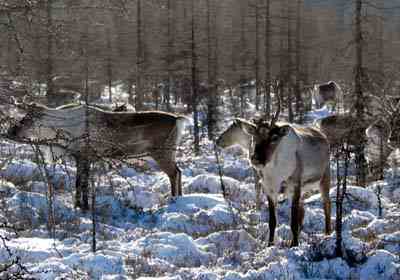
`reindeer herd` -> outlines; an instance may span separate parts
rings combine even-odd
[[[325,218],[325,234],[331,233],[331,204],[329,196],[330,184],[330,149],[346,140],[350,145],[358,139],[353,139],[354,129],[362,129],[372,144],[384,146],[384,157],[399,144],[399,133],[393,124],[388,124],[383,120],[361,123],[350,114],[338,115],[327,117],[310,126],[302,126],[278,121],[280,109],[279,101],[277,112],[271,120],[253,120],[235,119],[230,127],[216,140],[216,144],[223,148],[239,143],[247,152],[256,175],[257,208],[261,205],[261,189],[267,197],[269,210],[269,245],[273,244],[277,218],[276,210],[278,196],[283,193],[292,200],[291,216],[292,246],[297,246],[304,217],[303,194],[315,188],[319,189],[323,203]],[[155,111],[145,112],[131,112],[124,110],[108,111],[89,105],[64,106],[53,109],[37,104],[22,104],[15,101],[13,105],[20,113],[22,117],[8,129],[2,136],[15,141],[30,143],[50,147],[74,158],[77,165],[76,191],[75,204],[85,210],[89,209],[88,196],[88,175],[91,162],[106,159],[126,159],[149,156],[156,160],[160,167],[170,178],[172,196],[182,196],[181,172],[176,163],[176,149],[182,137],[186,118],[174,114]],[[319,88],[320,92],[326,89],[329,93],[337,87],[335,82]],[[397,112],[400,106],[400,101],[393,109]],[[371,155],[370,160],[376,161],[376,155]],[[352,123],[358,124],[353,128]]]

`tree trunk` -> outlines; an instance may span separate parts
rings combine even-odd
[[[292,70],[292,40],[291,19],[291,7],[290,9],[291,4],[291,0],[288,0],[287,3],[287,60],[287,76],[286,74],[287,80],[287,95],[288,117],[288,121],[292,123],[294,119],[292,103],[293,103],[293,91]]]
[[[143,65],[143,48],[142,43],[143,45],[142,38],[142,0],[137,0],[137,10],[136,8],[137,16],[137,38],[136,61],[136,75],[135,94],[136,98],[135,103],[135,107],[136,111],[141,111],[143,108],[143,93],[144,95],[142,81],[143,75],[142,71]]]
[[[191,81],[192,101],[192,105],[194,124],[194,149],[195,155],[199,155],[200,149],[199,124],[198,115],[198,110],[197,106],[198,98],[197,63],[196,45],[195,38],[195,16],[194,1],[196,0],[191,0],[191,65]]]
[[[167,0],[167,10],[168,14],[167,33],[168,40],[167,53],[167,68],[168,76],[167,89],[165,93],[164,100],[165,105],[166,103],[166,107],[167,111],[171,111],[170,102],[171,95],[172,91],[173,73],[172,69],[173,59],[172,54],[173,56],[173,47],[174,41],[172,28],[173,12],[171,2],[173,0]],[[177,101],[177,97],[175,95],[175,101]]]
[[[300,13],[302,0],[297,0],[296,19],[296,37],[295,70],[295,79],[296,77],[294,92],[295,92],[296,104],[295,110],[296,110],[297,121],[300,123],[304,122],[303,121],[303,106],[301,94],[300,81],[300,74],[301,76],[300,70],[300,66],[301,60],[300,62],[301,52],[301,37],[300,39],[301,33],[301,24]]]
[[[112,103],[112,55],[111,38],[110,29],[108,28],[106,28],[107,44],[107,78],[108,88],[109,98],[109,102]]]
[[[215,52],[213,52],[213,45],[212,47],[213,37],[211,31],[213,24],[211,15],[212,13],[211,0],[207,0],[207,47],[208,65],[207,69],[208,89],[207,87],[208,93],[208,113],[207,119],[208,133],[208,138],[213,141],[214,137],[216,120],[216,111],[217,105],[216,94],[215,67],[215,63],[216,57],[214,57]]]
[[[245,53],[245,47],[246,49],[245,40],[245,17],[244,6],[242,3],[240,10],[241,19],[240,32],[240,47],[241,55],[240,62],[241,66],[240,73],[240,80],[239,84],[240,88],[240,115],[241,117],[245,117],[244,112],[245,114],[245,109],[246,91],[244,87],[244,85],[246,81],[245,72],[246,68]]]
[[[255,46],[256,50],[255,61],[254,60],[255,66],[255,71],[256,81],[255,85],[256,89],[256,98],[255,102],[256,110],[259,110],[260,100],[260,79],[259,74],[260,76],[259,61],[259,56],[260,58],[259,51],[259,23],[258,0],[256,0],[255,9],[255,28],[256,26],[255,35]]]
[[[362,58],[363,48],[363,42],[361,22],[362,0],[357,0],[356,3],[355,35],[355,39],[356,55],[354,84],[355,84],[356,109],[356,113],[357,119],[359,123],[363,123],[364,117],[364,101],[362,85],[363,81],[363,62]],[[357,128],[358,137],[359,141],[356,148],[357,179],[357,184],[361,186],[366,186],[366,172],[365,147],[365,137],[364,133],[361,128]]]
[[[96,233],[96,222],[97,224],[96,217],[96,184],[94,179],[93,176],[90,176],[89,183],[90,181],[92,195],[91,204],[91,209],[92,229],[92,251],[94,254],[97,250]]]
[[[265,23],[265,85],[264,108],[265,116],[268,120],[270,118],[271,110],[271,94],[270,90],[271,86],[271,64],[270,60],[271,54],[270,56],[271,48],[271,31],[270,8],[270,0],[266,0]]]
[[[46,82],[47,88],[46,95],[48,103],[53,104],[53,103],[57,104],[57,97],[54,92],[53,77],[53,39],[53,33],[54,32],[53,27],[52,4],[53,0],[47,0],[46,5],[46,27],[47,43],[47,47],[46,70]]]

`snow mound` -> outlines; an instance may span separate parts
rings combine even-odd
[[[96,199],[96,212],[97,214],[102,216],[103,217],[111,217],[115,219],[117,219],[123,216],[124,209],[120,201],[113,196],[111,195],[104,195],[102,196],[97,196]]]
[[[350,274],[350,268],[344,260],[340,258],[334,258],[336,259],[324,260],[320,262],[315,262],[311,264],[307,262],[302,264],[304,277],[306,279],[351,279]]]
[[[49,204],[48,200],[46,196],[42,194],[22,191],[18,191],[14,196],[7,200],[7,205],[11,211],[15,216],[16,222],[23,222],[23,220],[27,220],[35,224],[44,221],[45,223],[48,219],[49,213]],[[73,218],[73,211],[64,204],[65,203],[56,197],[53,201],[53,206],[55,219],[59,221],[65,221]]]
[[[379,204],[377,195],[371,190],[357,186],[348,186],[346,191],[346,195],[344,199],[343,205],[344,211],[348,213],[355,209],[363,211],[367,211],[377,213]],[[305,202],[308,206],[322,208],[322,202],[320,194],[316,194],[305,200]],[[332,203],[332,213],[335,213],[335,209],[336,193],[336,187],[330,188],[330,196]],[[382,208],[387,208],[387,203],[383,198],[382,203]]]
[[[254,183],[252,186],[248,185],[241,185],[240,182],[232,178],[224,176],[223,178],[223,182],[229,198],[233,201],[240,203],[244,203],[248,204],[249,201],[255,201],[255,192]],[[220,177],[215,175],[210,175],[202,174],[193,178],[188,184],[187,189],[189,193],[203,193],[222,194],[222,188],[221,184]]]
[[[0,171],[0,176],[11,182],[12,182],[16,185],[24,184],[32,180],[36,179],[40,179],[41,177],[40,171],[37,165],[28,160],[22,160],[20,161],[14,161],[8,164],[6,168]]]
[[[379,243],[379,247],[384,249],[394,254],[400,254],[400,231],[395,232],[390,234],[383,234],[379,236],[380,241]]]
[[[343,223],[345,228],[352,230],[361,227],[363,227],[373,221],[376,217],[372,214],[371,213],[366,211],[352,210],[350,214],[345,217]]]
[[[124,261],[122,257],[120,256],[105,255],[101,253],[95,253],[97,254],[89,253],[77,254],[72,254],[66,258],[63,259],[63,263],[71,267],[75,267],[80,269],[84,271],[90,275],[92,279],[101,279],[106,275],[125,274]]]
[[[377,250],[373,255],[369,257],[367,262],[363,265],[360,271],[360,279],[366,280],[385,279],[399,279],[400,275],[400,268],[399,257],[392,254],[384,250]]]
[[[156,192],[152,192],[142,187],[137,187],[132,190],[127,192],[125,198],[124,196],[124,201],[129,207],[136,208],[141,208],[143,209],[156,207],[154,206],[161,204],[162,199],[162,195],[160,193]]]
[[[43,262],[41,262],[33,265],[29,270],[30,274],[36,279],[47,280],[59,279],[78,278],[78,273],[72,268],[62,263],[56,259],[50,259]]]
[[[3,197],[8,197],[12,196],[18,191],[14,185],[14,184],[10,182],[6,182],[1,180],[0,183],[0,197],[5,198]]]
[[[249,272],[250,276],[243,279],[300,279],[300,274],[298,273],[297,268],[295,264],[290,262],[287,258],[277,257],[277,260],[267,264],[265,267],[257,271],[257,273],[253,273]]]
[[[214,254],[205,251],[189,236],[183,233],[175,234],[168,232],[157,232],[159,233],[152,234],[133,242],[133,251],[136,256],[145,256],[153,258],[158,258],[169,262],[177,266],[184,267],[197,267],[201,265],[206,265],[216,258]]]
[[[138,280],[183,280],[183,278],[181,276],[177,275],[178,276],[173,276],[157,277],[140,277],[136,279]],[[203,279],[206,280],[208,279]]]
[[[14,161],[11,163],[4,169],[0,171],[0,176],[11,182],[12,182],[16,185],[22,185],[27,183],[30,181],[45,181],[46,173],[49,177],[49,181],[56,190],[72,190],[74,183],[74,177],[69,175],[72,173],[71,168],[59,165],[52,165],[46,166],[46,172],[41,168],[36,164],[28,160],[24,160],[20,161]]]
[[[322,232],[325,230],[325,218],[324,211],[321,209],[315,209],[307,207],[305,207],[305,211],[304,220],[303,224],[302,231],[309,233]]]
[[[252,177],[253,175],[253,170],[250,165],[247,159],[238,159],[224,164],[223,171],[224,176],[232,177],[233,178],[242,181]]]
[[[10,250],[13,255],[19,257],[23,263],[30,263],[37,264],[46,260],[49,258],[58,256],[56,249],[62,252],[62,247],[60,242],[52,239],[44,238],[18,238],[7,242],[7,246]],[[0,246],[0,263],[5,263],[9,261],[9,255],[5,247]]]
[[[230,208],[227,202],[223,199],[221,195],[207,194],[192,194],[176,198],[176,200],[169,205],[161,209],[162,214],[158,216],[158,226],[162,231],[183,232],[192,235],[205,235],[218,230],[225,229],[233,225],[238,218],[237,213]]]
[[[257,242],[249,233],[244,230],[233,230],[229,231],[223,231],[211,234],[205,238],[200,238],[196,240],[196,243],[204,246],[208,246],[212,248],[208,249],[220,257],[221,257],[226,250],[229,250],[241,252],[250,252],[254,251],[257,246]]]
[[[365,227],[361,229],[364,231],[360,232],[366,236],[375,236],[386,233],[393,232],[400,230],[399,224],[397,223],[382,219],[375,219]]]

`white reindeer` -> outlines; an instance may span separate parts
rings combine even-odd
[[[273,245],[274,239],[274,234],[277,222],[276,211],[277,199],[279,194],[284,193],[291,196],[292,200],[291,217],[291,228],[293,236],[291,246],[298,246],[300,228],[303,222],[304,216],[304,207],[302,197],[302,193],[314,187],[315,183],[319,184],[319,187],[323,202],[325,218],[325,234],[330,234],[331,230],[331,204],[329,196],[330,182],[329,145],[328,141],[325,135],[315,128],[294,126],[286,123],[276,123],[279,113],[279,109],[271,122],[263,121],[256,124],[252,124],[247,122],[241,122],[242,129],[247,133],[253,137],[254,145],[254,149],[251,154],[251,160],[252,164],[262,175],[262,185],[264,193],[267,195],[269,207],[269,246]]]

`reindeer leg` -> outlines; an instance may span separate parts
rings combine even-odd
[[[171,155],[163,156],[155,154],[151,156],[154,158],[152,159],[156,160],[159,165],[160,169],[167,174],[170,180],[171,186],[171,193],[172,197],[175,197],[182,194],[182,192],[180,182],[181,172],[177,166]]]
[[[320,185],[320,189],[321,195],[323,202],[324,211],[325,219],[325,234],[328,235],[331,233],[331,203],[329,195],[330,183],[330,170],[328,167],[321,180]]]
[[[260,176],[257,171],[258,170],[253,169],[255,176],[255,180],[256,180],[255,184],[256,196],[256,208],[257,210],[261,210],[261,194],[262,186],[260,182]]]
[[[301,197],[299,205],[299,216],[300,232],[303,229],[304,217],[305,216],[304,203],[303,199]]]
[[[180,169],[176,163],[175,165],[177,177],[178,181],[177,179],[177,194],[178,196],[182,196],[183,195],[182,188],[182,174]]]
[[[83,160],[84,167],[83,172],[84,176],[84,180],[82,184],[82,210],[85,211],[89,210],[88,194],[89,190],[89,184],[90,166],[90,161],[86,159]]]
[[[80,208],[84,211],[88,210],[89,209],[88,198],[88,188],[90,168],[90,162],[87,158],[77,157],[76,160],[77,167],[76,182],[75,206]]]
[[[273,246],[274,242],[274,235],[277,222],[276,214],[275,203],[273,199],[268,195],[267,197],[268,201],[269,211],[269,239],[268,246]]]
[[[79,158],[75,158],[76,164],[76,169],[77,169],[76,173],[75,188],[75,198],[74,207],[76,208],[80,208],[81,206],[81,186],[82,176],[81,178],[82,170],[82,166],[81,162]]]
[[[293,247],[298,246],[299,242],[300,224],[301,219],[302,221],[302,214],[300,209],[301,191],[301,185],[299,182],[299,185],[295,187],[295,188],[292,200],[291,215],[291,221],[292,239],[290,247]]]

